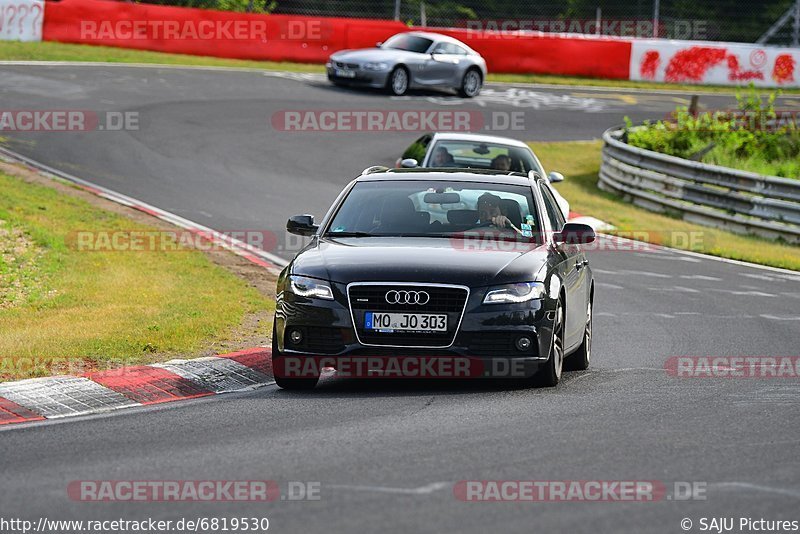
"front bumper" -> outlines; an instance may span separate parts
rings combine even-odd
[[[332,66],[326,66],[327,77],[329,81],[342,84],[366,86],[376,88],[382,88],[386,86],[389,74],[389,70],[383,71],[369,71],[361,69],[353,70],[355,77],[344,77],[336,75],[335,70]]]
[[[515,372],[530,376],[548,359],[552,337],[553,310],[548,300],[536,300],[520,304],[482,304],[487,288],[472,290],[469,294],[461,321],[451,345],[440,348],[382,346],[360,342],[351,314],[344,285],[332,284],[336,300],[305,299],[288,292],[279,293],[276,307],[275,328],[275,345],[281,356],[324,359],[326,366],[337,367],[336,361],[351,364],[354,358],[444,358],[468,360],[474,371],[470,376],[492,376],[499,369],[511,370],[507,365],[512,365]],[[293,343],[288,334],[293,330],[300,330],[301,342]],[[530,346],[524,350],[519,349],[516,342],[523,337],[530,340]]]

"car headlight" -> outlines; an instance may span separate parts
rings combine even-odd
[[[368,70],[379,71],[387,69],[388,64],[383,62],[367,62],[362,65],[363,70]]]
[[[542,298],[545,293],[545,287],[543,283],[539,282],[527,282],[521,283],[511,284],[490,288],[485,297],[483,303],[486,304],[512,303],[520,303]]]
[[[302,297],[323,299],[330,300],[334,299],[330,285],[322,281],[306,277],[292,275],[290,278],[290,286],[292,293]]]

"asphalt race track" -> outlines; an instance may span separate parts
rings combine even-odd
[[[568,373],[557,389],[524,389],[509,383],[369,382],[327,378],[311,393],[289,393],[270,386],[249,392],[100,416],[0,429],[0,507],[4,515],[33,519],[171,519],[207,517],[267,517],[274,532],[682,532],[681,519],[690,518],[698,531],[700,518],[722,517],[796,520],[800,496],[800,382],[795,378],[677,378],[663,370],[672,356],[800,356],[800,276],[674,252],[607,250],[589,253],[597,284],[592,368],[586,372]],[[468,102],[432,92],[394,100],[383,94],[333,88],[315,76],[131,67],[0,66],[0,101],[5,109],[79,109],[139,112],[139,131],[68,133],[43,132],[6,134],[10,148],[34,159],[219,230],[268,229],[281,235],[287,216],[305,211],[321,216],[342,186],[369,164],[391,164],[418,133],[283,132],[272,129],[270,117],[284,109],[466,109],[484,112],[524,111],[526,130],[500,133],[526,140],[593,139],[628,115],[634,120],[664,117],[686,94],[491,85],[478,100]],[[153,480],[276,480],[284,490],[289,481],[319,481],[322,497],[317,501],[260,503],[88,503],[71,501],[65,488],[74,480]],[[669,496],[658,502],[468,503],[454,497],[453,484],[463,480],[655,480],[665,483]],[[672,500],[674,481],[700,483],[705,489],[705,500]],[[730,107],[730,96],[702,96],[705,107]],[[796,98],[781,105],[797,107]]]

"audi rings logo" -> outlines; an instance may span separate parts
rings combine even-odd
[[[417,291],[393,290],[386,293],[385,298],[386,302],[390,304],[401,304],[424,305],[428,303],[430,299],[430,295],[424,291]]]

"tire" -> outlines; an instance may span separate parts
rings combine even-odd
[[[554,387],[560,382],[563,367],[564,357],[564,311],[562,301],[559,297],[556,307],[553,328],[553,340],[551,344],[550,353],[547,362],[538,371],[533,377],[534,386],[543,387]]]
[[[593,307],[591,299],[587,306],[587,320],[585,328],[583,341],[579,347],[575,352],[565,359],[564,366],[564,370],[569,371],[585,370],[589,367],[591,358],[592,328],[592,313]]]
[[[471,98],[476,96],[480,93],[482,86],[482,76],[479,70],[471,68],[464,74],[459,91],[459,96],[466,98]]]
[[[404,67],[400,66],[394,69],[390,74],[387,81],[387,88],[390,92],[392,94],[396,96],[404,96],[408,91],[410,84],[410,78],[408,70]]]
[[[274,371],[278,368],[283,367],[283,361],[284,357],[277,348],[277,341],[275,327],[273,327],[272,348],[272,362],[273,376],[277,385],[281,388],[287,390],[309,390],[314,388],[317,384],[319,379],[319,375],[307,378],[291,378],[281,377]]]

